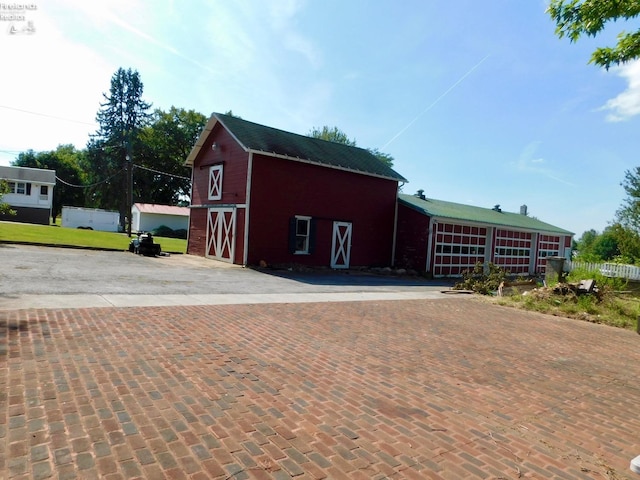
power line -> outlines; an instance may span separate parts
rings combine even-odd
[[[191,178],[173,174],[168,173],[157,170],[139,165],[132,165],[136,168],[138,168],[149,171],[163,175],[186,180],[191,180]]]
[[[4,108],[4,109],[16,111],[33,115],[39,116],[61,120],[69,122],[81,124],[85,125],[96,126],[96,123],[90,123],[82,121],[71,119],[66,118],[53,115],[36,112],[31,111],[17,108],[3,105],[0,105],[0,108]]]
[[[56,175],[56,179],[62,183],[68,186],[78,188],[88,188],[96,186],[106,182],[123,172],[126,168],[122,168],[121,170],[103,180],[94,183],[89,185],[78,185],[67,182],[62,179]],[[139,165],[134,164],[133,167],[138,168],[149,171],[159,174],[163,175],[186,180],[192,180],[188,177],[182,176],[160,171]]]
[[[107,178],[98,182],[88,185],[78,185],[72,184],[63,180],[59,177],[56,174],[56,179],[62,183],[68,186],[78,188],[88,188],[96,186],[106,182],[115,177],[124,171],[125,170],[124,168]]]

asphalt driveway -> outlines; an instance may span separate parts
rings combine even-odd
[[[414,289],[442,289],[443,282],[431,282],[421,279],[334,272],[305,273],[282,271],[269,271],[261,272],[191,255],[173,255],[166,257],[146,257],[124,252],[112,252],[4,244],[0,244],[0,294],[11,295],[127,294],[150,295],[199,293],[234,294],[261,294],[381,291],[404,291]]]

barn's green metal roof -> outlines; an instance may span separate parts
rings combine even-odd
[[[365,149],[332,142],[289,132],[247,121],[238,117],[214,113],[210,119],[195,147],[187,160],[187,164],[192,164],[198,149],[202,147],[207,136],[218,122],[226,128],[246,150],[272,155],[281,156],[296,160],[392,179],[401,182],[407,182],[406,179],[382,162],[374,155]]]
[[[499,226],[567,235],[573,235],[573,232],[568,231],[541,221],[535,218],[518,213],[514,213],[462,204],[427,198],[423,199],[415,195],[399,194],[400,203],[429,216],[460,221],[474,222]]]

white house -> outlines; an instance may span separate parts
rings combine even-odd
[[[53,190],[56,183],[56,175],[54,170],[39,169],[26,167],[0,166],[0,179],[7,182],[10,191],[2,197],[2,201],[10,205],[12,209],[16,211],[18,215],[0,215],[0,220],[4,220],[49,225],[52,212],[53,198]]]
[[[173,230],[188,229],[189,223],[189,213],[190,211],[188,207],[181,207],[155,204],[135,203],[132,207],[132,231],[140,232],[144,231],[149,232],[163,225],[169,227]]]

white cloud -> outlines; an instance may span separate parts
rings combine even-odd
[[[636,60],[620,67],[614,68],[614,73],[625,79],[628,83],[627,89],[614,98],[607,101],[601,109],[610,112],[606,117],[607,121],[614,122],[624,121],[640,114],[640,60]]]

